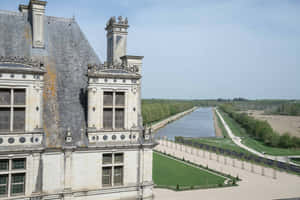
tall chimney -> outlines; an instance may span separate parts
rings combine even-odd
[[[30,0],[29,7],[30,12],[31,16],[32,32],[32,39],[33,44],[32,44],[34,48],[44,48],[45,44],[44,39],[44,22],[45,8],[47,3],[46,1],[36,0]]]
[[[121,61],[120,57],[126,55],[127,40],[127,36],[128,32],[127,31],[128,27],[129,27],[127,18],[123,19],[120,15],[117,21],[115,17],[111,17],[107,23],[105,30],[107,31],[107,62],[112,65],[117,63],[121,63]]]

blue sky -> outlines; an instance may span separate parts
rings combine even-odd
[[[112,0],[108,1],[90,0],[48,0],[46,14],[53,16],[70,17],[74,16],[102,62],[106,59],[106,37],[104,27],[110,16],[128,16],[130,26],[128,38],[128,55],[144,55],[142,98],[198,98],[202,99],[213,98],[225,98],[242,97],[254,99],[269,98],[281,99],[285,98],[300,99],[300,1],[296,0],[189,0]],[[0,9],[9,10],[16,10],[20,3],[26,4],[29,0],[1,0]]]

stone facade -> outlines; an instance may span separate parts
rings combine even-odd
[[[151,199],[153,186],[152,177],[152,150],[155,144],[148,132],[144,131],[141,113],[141,70],[143,57],[126,55],[126,45],[128,20],[119,17],[117,22],[114,17],[109,20],[106,27],[108,43],[108,60],[102,64],[84,36],[75,20],[45,16],[46,1],[31,0],[28,5],[19,5],[20,12],[0,11],[0,156],[0,199],[60,199],[76,200],[111,199]]]

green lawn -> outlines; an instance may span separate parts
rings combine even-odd
[[[291,158],[292,162],[299,164],[300,164],[300,158]]]
[[[173,159],[167,157],[161,154],[154,152],[153,155],[153,179],[155,184],[159,186],[172,186],[176,187],[177,184],[181,186],[197,186],[214,185],[223,184],[226,178],[219,176],[215,175],[204,170],[194,167]]]
[[[242,152],[247,154],[251,154],[251,153],[244,149],[236,145],[231,139],[225,138],[196,138],[192,140],[200,143],[209,145],[222,148],[225,149],[232,150],[238,152]]]
[[[242,143],[243,143],[249,147],[256,150],[260,152],[265,152],[266,154],[278,156],[296,155],[300,155],[300,149],[291,149],[277,148],[264,145],[263,143],[252,138],[248,135],[245,131],[235,120],[230,117],[225,113],[219,110],[219,111],[223,118],[226,122],[232,131],[236,136],[240,136],[242,139]]]

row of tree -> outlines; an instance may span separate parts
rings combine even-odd
[[[159,121],[168,117],[184,111],[189,109],[195,106],[195,103],[191,101],[185,100],[160,100],[153,99],[149,100],[142,100],[142,108],[143,124],[146,125]]]
[[[276,109],[270,112],[270,114],[288,115],[295,116],[300,116],[300,103],[296,103],[296,102],[294,103],[287,103],[279,105]]]
[[[300,138],[290,136],[288,133],[281,135],[274,131],[267,121],[264,121],[258,120],[244,113],[240,113],[236,112],[234,107],[230,104],[224,104],[220,106],[221,110],[225,112],[226,113],[244,128],[247,134],[253,138],[257,140],[262,141],[265,145],[273,147],[288,148],[300,148]]]

